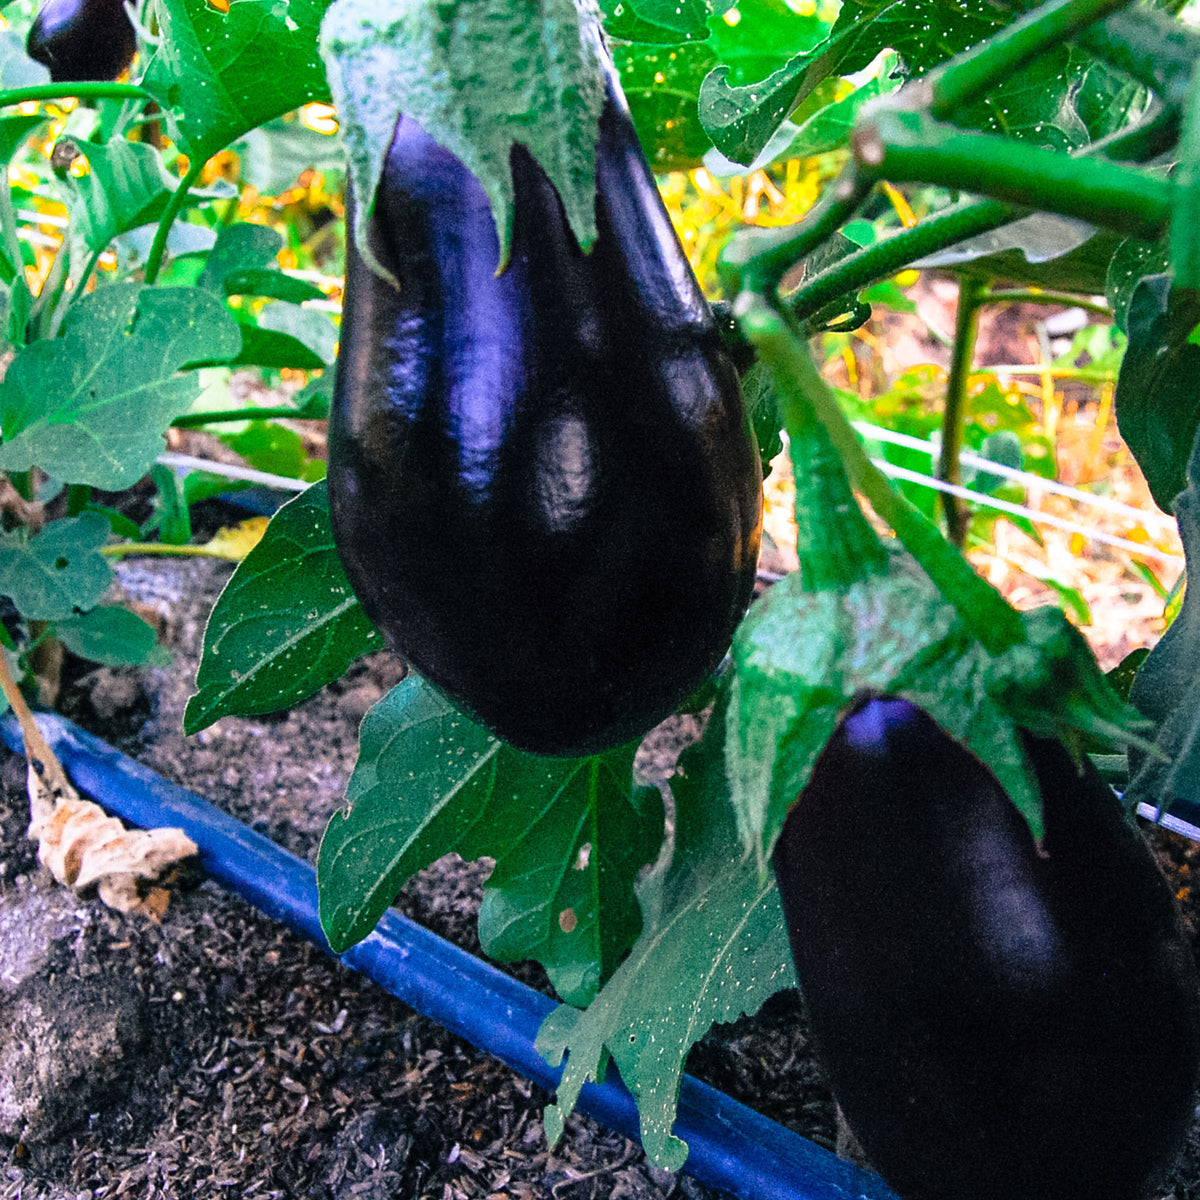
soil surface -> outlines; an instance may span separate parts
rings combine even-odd
[[[549,1096],[207,880],[182,879],[160,924],[122,915],[57,886],[37,864],[28,839],[23,759],[0,752],[0,1199],[269,1197],[536,1200],[717,1196],[695,1181],[651,1168],[637,1144],[574,1115],[559,1146],[549,1149],[539,1119]],[[142,672],[78,667],[68,677],[58,706],[72,719],[311,861],[353,767],[361,716],[403,675],[395,659],[381,655],[355,664],[345,677],[291,712],[252,719],[226,718],[190,739],[180,731],[208,612],[231,566],[193,559],[122,563],[119,580],[128,598],[160,621],[174,664]],[[714,1030],[689,1058],[688,1071],[827,1147],[835,1143],[835,1109],[809,1051],[802,1007],[795,993],[780,993],[756,1017]],[[412,880],[396,903],[409,917],[478,955],[475,915],[489,865],[446,858]],[[1200,846],[1158,831],[1159,855],[1176,885],[1193,937],[1200,928],[1200,888],[1193,898],[1189,875],[1200,866]],[[660,731],[638,760],[648,779],[665,780],[680,748],[699,732],[695,720]],[[1195,1135],[1169,1192],[1169,1200],[1200,1200],[1200,1135]],[[539,967],[523,963],[510,971],[533,986],[548,990]]]

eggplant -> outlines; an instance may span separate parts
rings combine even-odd
[[[772,856],[797,972],[831,1090],[871,1163],[905,1200],[1142,1200],[1168,1171],[1191,1123],[1200,1061],[1200,994],[1193,957],[1168,886],[1144,841],[1089,763],[1079,769],[1060,742],[1029,738],[1026,743],[1044,805],[1045,834],[1041,847],[991,771],[920,709],[901,698],[866,697],[841,721],[787,818]]]
[[[596,149],[596,244],[582,252],[554,185],[523,145],[514,146],[510,157],[515,204],[510,263],[497,275],[499,248],[490,205],[477,178],[406,115],[398,121],[374,199],[370,245],[397,284],[374,273],[349,241],[341,344],[330,421],[329,488],[334,535],[348,578],[371,620],[419,672],[510,745],[547,756],[595,753],[640,736],[684,701],[718,665],[751,598],[761,533],[761,470],[736,379],[718,330],[666,214],[619,90],[610,78]]]
[[[123,0],[46,0],[39,11],[29,32],[26,45],[28,56],[49,68],[52,82],[77,81],[113,81],[131,64],[137,49],[136,34]]]

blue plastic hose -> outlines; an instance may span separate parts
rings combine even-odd
[[[315,871],[311,866],[191,792],[169,782],[56,714],[38,716],[43,734],[78,789],[124,821],[144,828],[179,826],[198,845],[202,866],[213,878],[333,954],[319,926]],[[561,1069],[551,1067],[534,1049],[537,1031],[555,1002],[389,909],[373,933],[339,958],[418,1011],[551,1092],[557,1088]],[[702,1182],[744,1200],[897,1200],[884,1182],[702,1083],[684,1075],[674,1132],[690,1146],[684,1170]],[[639,1135],[635,1102],[611,1066],[604,1084],[584,1086],[578,1109],[628,1137]],[[0,721],[0,736],[14,750],[23,748],[19,727],[11,714]]]

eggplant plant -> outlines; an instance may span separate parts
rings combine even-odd
[[[865,321],[875,286],[915,263],[954,251],[964,302],[944,405],[940,475],[953,486],[969,397],[974,313],[1018,295],[1002,279],[1106,300],[1129,342],[1115,397],[1118,420],[1161,505],[1186,492],[1200,412],[1191,340],[1198,320],[1199,36],[1166,8],[1093,0],[967,7],[941,0],[824,6],[624,0],[599,15],[574,0],[383,4],[382,0],[149,0],[132,82],[111,83],[128,46],[97,71],[24,60],[0,81],[0,143],[12,168],[0,196],[0,274],[9,365],[0,386],[0,595],[7,599],[0,669],[35,682],[53,641],[96,653],[133,638],[105,601],[113,557],[188,547],[187,491],[158,460],[168,428],[219,427],[258,414],[201,397],[200,369],[307,372],[312,389],[271,416],[314,416],[332,394],[331,474],[278,511],[213,610],[186,728],[296,704],[388,640],[416,669],[362,721],[358,764],[319,852],[322,925],[335,952],[365,938],[411,874],[448,852],[495,860],[478,920],[482,947],[497,960],[537,959],[563,1001],[542,1027],[541,1051],[565,1069],[546,1127],[556,1136],[585,1082],[614,1062],[638,1102],[643,1144],[658,1166],[682,1167],[688,1151],[671,1130],[685,1054],[705,1032],[799,981],[812,995],[835,1089],[878,1168],[914,1197],[999,1188],[1135,1199],[1174,1154],[1196,1076],[1195,989],[1168,896],[1087,755],[1130,765],[1128,798],[1158,808],[1196,796],[1193,609],[1150,656],[1133,707],[1117,696],[1078,632],[1057,609],[1018,613],[962,558],[963,498],[945,507],[945,535],[876,469],[810,354],[808,338]],[[910,733],[944,770],[903,788],[942,906],[909,915],[977,971],[949,981],[937,960],[909,972],[870,943],[876,899],[826,890],[805,826],[843,830],[872,796],[829,781],[876,715],[878,754],[911,761]],[[286,141],[285,113],[333,101],[348,158],[347,292],[336,332],[309,281],[281,269],[282,239],[239,213],[218,172],[228,150]],[[927,1111],[977,1115],[985,1091],[1031,1113],[1069,1107],[1072,1146],[1109,1138],[1114,1108],[1139,1109],[1127,1156],[1105,1144],[1110,1183],[1069,1173],[1030,1123],[996,1121],[986,1160],[969,1158],[961,1124],[939,1157],[921,1120],[893,1129],[842,1053],[834,950],[804,935],[820,902],[847,936],[843,958],[881,971],[862,1029],[880,1056],[949,1056],[918,1079]],[[651,185],[651,169],[768,169],[835,150],[844,167],[799,225],[741,232],[723,251],[718,280],[737,327],[715,321]],[[783,430],[795,472],[799,568],[745,612],[759,540],[759,453]],[[675,819],[632,771],[639,739],[664,715],[714,704],[705,734],[671,783]],[[964,1007],[1006,1017],[978,1077],[962,1063],[969,1050],[921,1029],[918,1009],[944,981]],[[1012,920],[1032,920],[1029,943],[968,916],[991,896],[973,871],[998,846]],[[63,199],[69,228],[51,264],[38,262],[18,213],[52,193]],[[879,196],[921,197],[915,225],[862,236]],[[1042,213],[1073,233],[1036,264],[1016,252]],[[1146,1035],[1143,1074],[1120,1074],[1138,1004],[1162,1017]],[[156,517],[132,529],[104,495],[153,487]],[[918,847],[893,857],[877,841],[854,848],[916,888]],[[1065,865],[1096,854],[1123,885],[1098,896]],[[1051,1097],[1035,1080],[1064,1045],[1075,1063]],[[969,812],[987,812],[996,838],[966,837]],[[1105,1104],[1084,1112],[1082,1078],[1105,1090]],[[1025,1023],[1029,1058],[1002,1062]],[[49,15],[28,42],[35,60],[49,40]],[[28,146],[35,133],[60,140],[49,159]],[[1013,971],[992,970],[989,945],[1013,956]],[[894,536],[882,542],[857,497]],[[64,129],[56,101],[78,101]]]

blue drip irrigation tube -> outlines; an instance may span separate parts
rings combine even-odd
[[[201,864],[211,877],[238,893],[268,915],[289,925],[334,957],[319,925],[315,868],[196,795],[168,781],[56,714],[39,714],[38,726],[77,788],[123,821],[145,828],[179,826],[199,847]],[[551,1092],[557,1088],[562,1068],[551,1067],[534,1048],[537,1031],[556,1003],[418,925],[390,909],[372,934],[339,958],[399,999]],[[744,1200],[897,1200],[884,1182],[697,1080],[683,1076],[674,1131],[690,1147],[684,1170],[705,1184]],[[633,1098],[611,1066],[604,1084],[585,1084],[577,1108],[625,1136],[638,1137],[638,1116]],[[13,750],[23,750],[19,726],[11,713],[0,721],[0,736]]]

